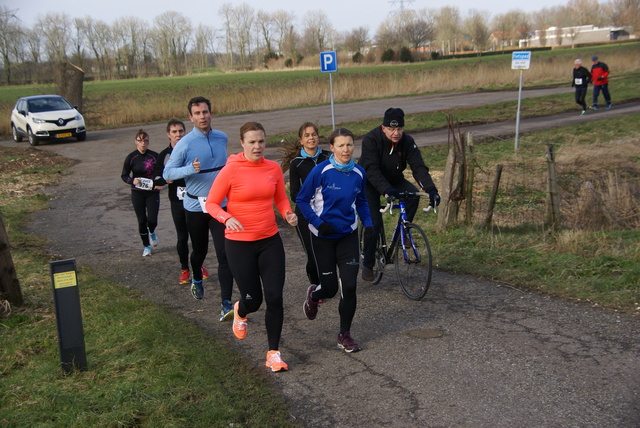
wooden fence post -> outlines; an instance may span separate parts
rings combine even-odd
[[[498,190],[499,190],[499,185],[503,168],[503,164],[498,164],[496,167],[496,173],[494,179],[492,190],[490,197],[488,209],[486,217],[484,221],[484,228],[490,228],[492,221],[492,217]]]
[[[468,155],[467,158],[467,176],[465,193],[466,209],[465,224],[468,226],[472,225],[473,219],[473,196],[474,174],[475,161],[473,139],[473,132],[467,132],[465,141]]]
[[[554,148],[552,144],[547,144],[547,151],[546,158],[548,175],[547,186],[547,198],[546,221],[546,226],[554,231],[558,231],[560,226],[560,213],[558,183],[557,181],[556,166],[554,154]]]

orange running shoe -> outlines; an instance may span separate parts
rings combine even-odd
[[[203,266],[201,268],[202,274],[202,278],[204,279],[208,279],[209,275],[209,273],[207,269]]]
[[[288,365],[281,359],[281,355],[279,351],[271,350],[267,352],[266,361],[266,367],[270,368],[273,372],[288,371]]]
[[[247,318],[241,318],[238,313],[239,301],[234,303],[233,320],[233,332],[236,337],[241,340],[246,338],[247,332]]]
[[[182,269],[179,278],[179,284],[188,284],[190,281],[190,273],[188,269],[184,269],[183,271]]]

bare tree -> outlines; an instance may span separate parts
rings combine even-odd
[[[172,11],[168,11],[158,16],[154,20],[153,37],[155,50],[159,57],[159,62],[163,64],[164,74],[168,74],[172,75],[185,73],[186,69],[188,46],[190,42],[192,33],[192,28],[190,19],[179,12]]]
[[[16,53],[22,44],[23,34],[18,23],[18,19],[15,14],[16,10],[11,10],[6,6],[0,6],[0,53],[5,74],[5,80],[7,84],[12,84],[12,63],[18,60]]]
[[[362,51],[366,46],[368,42],[368,33],[369,31],[367,27],[362,26],[354,29],[345,35],[343,42],[343,45],[346,50],[352,53],[362,52]]]
[[[461,15],[459,9],[456,7],[447,6],[440,9],[437,15],[436,21],[437,23],[437,38],[443,47],[442,50],[449,53],[457,51],[457,43],[462,39],[461,22]]]
[[[85,17],[87,39],[87,43],[98,66],[99,74],[99,78],[106,79],[111,77],[111,70],[113,54],[111,49],[114,44],[112,30],[107,24],[101,21],[95,21],[90,17]]]
[[[640,0],[610,0],[607,7],[610,18],[615,25],[622,26],[631,26],[636,31],[640,31]]]
[[[18,306],[23,304],[23,297],[10,250],[8,235],[6,231],[1,212],[0,215],[0,302],[5,300],[12,304]]]
[[[416,50],[421,46],[434,39],[436,32],[436,28],[433,15],[429,14],[429,11],[423,9],[420,14],[416,13],[407,14],[403,16],[403,26],[402,31],[403,39],[412,47]]]
[[[305,20],[305,26],[303,34],[304,54],[316,54],[328,47],[333,32],[333,28],[327,15],[323,10],[316,10],[309,13]]]
[[[277,32],[277,28],[274,14],[262,11],[257,11],[256,20],[257,27],[264,43],[265,53],[265,58],[269,58],[276,57],[276,53],[274,47],[274,38]]]
[[[571,23],[568,25],[575,26],[589,25],[602,26],[607,25],[607,20],[605,16],[604,10],[598,2],[597,0],[570,0],[567,4],[567,8],[569,11],[571,18]]]
[[[147,23],[136,17],[127,17],[117,22],[113,27],[113,33],[117,48],[116,55],[116,61],[119,71],[130,77],[139,77],[144,75],[144,69],[145,51],[149,42],[149,28]]]
[[[211,27],[200,24],[195,31],[195,41],[193,49],[194,56],[196,57],[196,67],[202,69],[206,68],[209,62],[209,58],[215,55],[216,31]]]
[[[67,61],[68,55],[68,44],[71,39],[70,28],[66,24],[72,20],[68,15],[60,13],[49,13],[38,19],[35,25],[35,30],[44,36],[44,47],[47,59],[53,63],[62,63]]]
[[[283,10],[278,10],[272,14],[274,22],[275,30],[277,37],[278,48],[277,52],[282,55],[286,53],[285,45],[285,41],[291,38],[291,34],[293,31],[294,27],[293,23],[295,19],[295,15],[289,11]]]
[[[485,11],[480,11],[472,9],[465,21],[465,25],[466,31],[474,46],[475,51],[479,53],[485,50],[488,44],[490,32],[487,23],[489,19],[489,13]]]
[[[396,25],[396,22],[393,16],[388,18],[381,23],[376,31],[375,40],[376,45],[383,51],[391,49],[396,49],[402,44],[402,36]]]

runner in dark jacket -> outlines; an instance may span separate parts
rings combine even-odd
[[[586,68],[582,66],[582,59],[575,59],[574,63],[572,87],[575,87],[575,99],[576,103],[582,107],[581,115],[585,115],[587,107],[585,100],[587,92],[588,85],[591,80],[591,74]]]
[[[290,196],[292,201],[296,200],[299,191],[307,176],[316,165],[330,158],[331,152],[324,150],[319,147],[319,142],[318,129],[316,125],[310,122],[305,122],[299,129],[298,136],[298,141],[301,146],[299,154],[290,161],[289,173],[290,181]],[[306,271],[310,284],[317,285],[321,284],[315,260],[312,253],[310,233],[308,223],[297,206],[295,212],[298,217],[298,223],[296,230],[300,239],[307,257]]]

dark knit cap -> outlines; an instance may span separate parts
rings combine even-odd
[[[386,127],[404,127],[404,113],[402,109],[398,108],[390,108],[385,112],[382,125]]]
[[[597,56],[593,56],[592,59],[592,61],[594,61],[598,60],[598,57]]]

